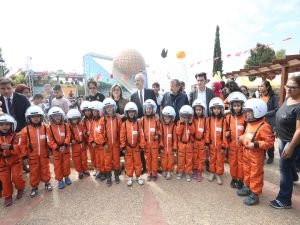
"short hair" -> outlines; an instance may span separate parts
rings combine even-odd
[[[59,85],[55,85],[53,89],[55,91],[63,90],[62,89],[60,85]]]
[[[181,84],[179,80],[177,79],[173,79],[172,78],[171,83],[175,83],[177,87],[178,86],[179,87],[180,86],[181,88]]]
[[[12,79],[5,77],[1,77],[0,80],[0,84],[11,84],[11,86],[13,86],[13,82]]]
[[[141,77],[141,78],[144,82],[144,76],[143,72],[140,72],[135,75],[135,80],[137,77]]]
[[[289,80],[296,82],[299,87],[300,87],[300,74],[297,74],[297,75],[290,77]]]
[[[154,82],[152,85],[152,87],[156,87],[160,88],[160,84],[158,82]]]
[[[45,97],[41,94],[36,94],[33,96],[33,100],[39,99],[43,99]]]
[[[87,85],[88,87],[92,84],[97,87],[97,82],[92,78],[88,80]]]
[[[207,80],[207,76],[205,72],[202,72],[195,75],[196,80],[198,77],[202,77],[206,80]]]
[[[22,94],[24,90],[28,89],[29,91],[30,89],[27,85],[23,84],[17,84],[15,87],[15,92],[17,93],[21,93]]]
[[[183,81],[181,81],[180,84],[181,86],[185,86],[185,82]]]

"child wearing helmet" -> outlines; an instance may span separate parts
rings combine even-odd
[[[241,143],[239,143],[238,138],[244,133],[246,125],[245,119],[242,110],[243,110],[243,106],[247,99],[243,93],[239,92],[233,92],[228,96],[228,100],[230,112],[226,117],[227,123],[228,125],[226,133],[226,137],[228,140],[228,151],[229,155],[228,155],[230,170],[230,172],[232,179],[230,184],[231,188],[236,188],[241,189],[243,186],[243,147]]]
[[[58,182],[58,188],[62,190],[65,186],[65,184],[69,185],[73,184],[69,176],[71,172],[70,169],[70,152],[68,146],[70,144],[70,140],[71,134],[69,128],[65,122],[64,124],[65,113],[61,108],[57,107],[52,107],[48,112],[48,116],[50,124],[47,130],[48,144],[53,153],[53,159],[55,178]]]
[[[161,134],[160,131],[160,123],[156,118],[155,113],[157,109],[157,105],[156,104],[152,99],[149,99],[144,102],[143,107],[143,111],[144,115],[141,120],[141,124],[145,138],[145,149],[144,147],[147,172],[147,181],[157,181],[158,162],[159,146]]]
[[[31,198],[35,197],[38,193],[38,188],[40,181],[45,182],[45,190],[52,191],[52,186],[50,182],[51,177],[50,170],[49,150],[47,140],[46,126],[43,122],[44,118],[44,113],[42,109],[38,106],[30,106],[26,111],[25,115],[26,119],[28,125],[22,129],[21,134],[21,143],[20,147],[22,151],[23,156],[28,160],[29,158],[29,162],[30,174],[29,172],[30,180],[30,184],[32,188],[30,195]]]
[[[161,165],[163,173],[162,173],[164,178],[165,177],[168,181],[172,177],[172,173],[174,170],[174,163],[175,159],[174,155],[176,154],[177,148],[177,144],[176,125],[174,122],[176,115],[174,108],[170,106],[167,106],[163,108],[162,113],[162,121],[160,130],[161,130],[160,153]]]
[[[70,130],[71,136],[70,140],[71,140],[69,147],[72,153],[72,160],[74,164],[75,169],[78,173],[78,178],[81,179],[85,176],[90,176],[90,173],[88,172],[87,155],[86,146],[84,137],[83,132],[83,125],[81,122],[81,113],[76,109],[70,109],[67,114],[69,128]]]
[[[23,177],[22,168],[22,160],[21,151],[19,148],[19,135],[16,134],[15,131],[17,124],[14,118],[7,114],[0,115],[0,169],[1,167],[0,174],[0,180],[3,186],[2,194],[5,199],[4,206],[8,207],[8,206],[12,205],[13,183],[18,191],[16,199],[22,198],[24,192],[25,186],[25,181]]]
[[[183,172],[185,172],[186,176],[186,181],[189,182],[191,181],[193,153],[193,147],[192,145],[194,141],[195,128],[193,124],[193,115],[194,113],[192,107],[188,105],[185,105],[180,108],[179,115],[180,119],[177,123],[176,132],[178,143],[178,159],[177,174],[177,178],[179,181],[182,177]]]
[[[133,173],[135,173],[136,179],[139,185],[144,185],[144,180],[140,176],[141,174],[142,166],[140,154],[140,149],[144,149],[145,141],[143,132],[140,123],[138,119],[138,108],[134,102],[128,102],[125,106],[124,113],[124,117],[126,120],[122,122],[121,130],[120,135],[120,146],[123,152],[125,152],[125,166],[126,174],[128,177],[127,185],[132,187],[133,183]]]
[[[103,105],[104,116],[100,120],[100,133],[96,133],[95,138],[96,143],[103,146],[105,151],[105,161],[104,159],[107,182],[107,185],[110,186],[112,185],[112,170],[114,170],[115,179],[115,183],[118,184],[120,183],[120,172],[121,168],[120,163],[120,135],[121,119],[116,115],[116,111],[117,107],[116,103],[112,98],[107,98],[103,101]]]
[[[199,99],[195,99],[192,105],[194,112],[194,117],[193,122],[195,129],[195,137],[193,151],[193,179],[195,179],[199,182],[201,182],[203,178],[202,174],[204,170],[204,164],[207,157],[208,152],[207,152],[205,143],[206,137],[208,133],[207,124],[208,120],[205,116],[206,108],[206,104]]]
[[[216,97],[210,101],[209,106],[211,116],[210,117],[208,123],[208,133],[206,141],[206,145],[209,146],[209,159],[210,157],[209,166],[209,170],[208,181],[212,181],[216,178],[219,185],[223,184],[222,176],[224,172],[225,151],[228,145],[226,136],[227,124],[226,120],[224,116],[224,104],[222,98]]]
[[[82,113],[83,117],[82,121],[84,138],[89,150],[90,155],[90,159],[93,167],[96,168],[95,158],[95,153],[94,149],[89,141],[89,139],[92,133],[93,119],[93,115],[91,107],[92,103],[92,102],[87,101],[83,101],[80,106],[80,109]],[[93,174],[96,175],[96,171],[95,173]],[[97,170],[95,168],[95,171]]]
[[[246,101],[244,107],[244,113],[247,124],[244,134],[240,136],[239,141],[243,144],[244,148],[243,154],[244,164],[243,168],[244,174],[244,185],[241,189],[237,191],[237,195],[247,197],[242,201],[247,205],[253,205],[258,204],[259,200],[258,196],[262,193],[264,174],[263,166],[264,168],[265,151],[272,147],[274,143],[274,137],[271,126],[265,121],[264,117],[267,112],[267,106],[265,102],[260,99],[254,98]]]
[[[106,179],[105,170],[105,154],[103,146],[96,142],[96,136],[101,134],[101,119],[103,115],[103,103],[98,101],[94,101],[92,102],[91,103],[91,107],[93,119],[90,136],[89,137],[90,153],[91,151],[94,155],[93,157],[95,168],[96,173],[95,171],[96,180],[104,181]],[[92,154],[91,157],[92,159]]]

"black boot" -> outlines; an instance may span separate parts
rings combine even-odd
[[[113,173],[109,172],[107,174],[106,172],[107,182],[107,186],[109,186],[109,188],[112,184],[112,174]]]
[[[120,178],[119,177],[120,173],[119,170],[115,170],[114,172],[115,178],[115,183],[118,184],[120,183]]]

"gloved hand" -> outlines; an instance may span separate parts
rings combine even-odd
[[[173,154],[176,154],[177,152],[177,150],[173,148],[172,150]]]
[[[223,153],[227,152],[226,151],[226,150],[223,146],[220,151]]]
[[[163,147],[159,147],[159,152],[162,153],[164,152],[164,148]]]
[[[125,156],[126,149],[124,148],[121,149],[122,154],[124,154]]]
[[[145,150],[141,148],[140,148],[139,149],[141,152]]]

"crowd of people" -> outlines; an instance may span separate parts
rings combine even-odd
[[[184,176],[187,182],[194,180],[202,182],[204,171],[208,171],[208,182],[216,180],[219,185],[223,185],[224,162],[228,159],[231,178],[230,186],[237,189],[237,195],[245,197],[243,201],[246,205],[256,205],[262,192],[264,175],[263,169],[267,151],[267,164],[273,163],[275,134],[278,136],[281,174],[280,191],[276,199],[268,203],[275,208],[290,208],[294,181],[298,180],[300,149],[300,76],[291,77],[286,85],[287,98],[279,109],[277,96],[273,91],[269,81],[263,80],[258,88],[258,94],[251,95],[246,85],[239,87],[235,81],[221,82],[212,82],[212,89],[207,87],[206,73],[195,74],[196,84],[190,93],[186,95],[184,82],[174,79],[170,83],[170,91],[161,96],[159,82],[153,83],[152,89],[144,88],[144,76],[139,72],[135,77],[136,91],[127,99],[123,97],[121,86],[116,84],[111,87],[110,96],[106,97],[98,91],[96,81],[90,79],[87,84],[89,95],[77,104],[72,104],[65,98],[61,87],[57,84],[53,89],[53,95],[46,108],[42,105],[44,95],[36,94],[29,102],[25,84],[22,88],[13,87],[12,81],[8,78],[0,78],[1,107],[4,114],[0,116],[0,178],[2,185],[0,194],[5,198],[4,206],[12,206],[13,184],[17,190],[17,199],[22,198],[26,186],[22,171],[23,164],[29,164],[29,181],[32,188],[30,196],[35,197],[38,193],[38,186],[41,181],[45,183],[45,189],[50,192],[53,188],[50,182],[50,157],[53,163],[55,176],[60,190],[73,183],[70,177],[70,160],[72,159],[80,180],[90,175],[88,168],[88,149],[96,180],[106,181],[107,186],[120,183],[121,167],[120,156],[125,158],[125,171],[128,186],[132,186],[135,180],[140,186],[145,183],[141,175],[145,173],[148,182],[158,180],[158,170],[162,169],[162,176],[169,181],[174,176],[180,181]]]

